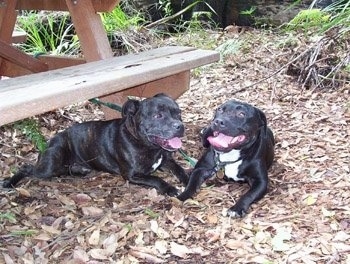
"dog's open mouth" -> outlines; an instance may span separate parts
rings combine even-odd
[[[207,138],[210,144],[215,148],[222,150],[229,149],[233,149],[238,147],[246,140],[246,136],[242,134],[235,137],[229,136],[219,132],[215,131],[213,134],[213,136],[210,136]]]
[[[182,147],[182,142],[180,138],[178,137],[167,139],[156,136],[149,136],[150,141],[153,143],[158,145],[164,149],[171,151],[177,150],[178,149]]]

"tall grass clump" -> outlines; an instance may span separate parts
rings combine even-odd
[[[108,35],[110,35],[117,31],[123,31],[127,30],[131,28],[139,28],[144,21],[142,14],[125,3],[123,2],[110,12],[105,13],[101,13],[101,18],[106,31]],[[129,10],[126,12],[123,10]]]
[[[18,27],[25,31],[27,34],[27,39],[25,43],[19,44],[19,47],[26,52],[31,54],[42,53],[46,53],[56,55],[60,54],[71,55],[77,54],[79,50],[79,42],[73,28],[73,25],[70,20],[69,14],[66,12],[62,12],[58,13],[50,12],[43,14],[31,11],[32,12],[24,12],[17,20]]]

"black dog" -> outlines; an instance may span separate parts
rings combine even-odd
[[[119,174],[132,183],[154,187],[160,192],[174,197],[179,193],[177,189],[160,178],[150,174],[160,167],[168,168],[183,184],[187,184],[188,177],[183,169],[172,159],[172,152],[180,148],[182,143],[180,138],[184,136],[184,127],[182,122],[180,109],[174,100],[162,93],[142,101],[134,100],[129,100],[123,105],[122,118],[109,121],[94,121],[76,124],[55,136],[50,140],[47,150],[40,156],[35,166],[25,165],[11,178],[4,181],[3,187],[12,187],[24,177],[33,176],[40,178],[48,178],[63,175],[85,175],[92,170],[102,171],[114,174]]]
[[[203,143],[204,147],[208,148],[196,165],[190,177],[189,183],[184,192],[177,197],[183,201],[193,196],[204,181],[214,175],[219,169],[223,168],[225,173],[225,179],[230,180],[248,182],[250,186],[250,190],[241,197],[235,205],[228,210],[227,215],[234,217],[243,217],[247,212],[250,205],[254,202],[260,199],[266,194],[268,185],[268,178],[267,171],[273,162],[274,154],[274,137],[272,132],[267,126],[267,121],[263,112],[248,104],[232,100],[225,103],[217,109],[214,119],[209,127],[203,131]]]

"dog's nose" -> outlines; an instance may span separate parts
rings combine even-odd
[[[180,122],[174,122],[172,126],[173,126],[174,129],[179,130],[183,128],[183,124]]]
[[[225,123],[222,119],[218,118],[217,117],[214,121],[214,125],[217,127],[224,128],[225,127]]]

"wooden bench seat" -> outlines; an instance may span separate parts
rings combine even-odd
[[[160,92],[165,92],[175,99],[188,89],[191,69],[220,60],[219,54],[215,51],[197,49],[189,47],[170,46],[155,49],[137,54],[116,57],[59,69],[6,79],[0,81],[0,126],[9,123],[82,101],[97,97],[115,94],[122,98],[131,95],[143,97],[148,97]]]

